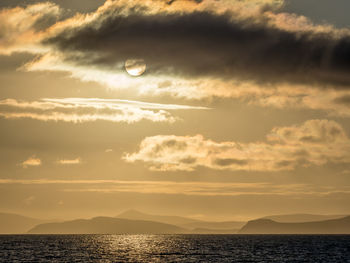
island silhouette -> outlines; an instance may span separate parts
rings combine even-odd
[[[211,221],[206,221],[190,218],[178,216],[152,215],[135,210],[128,210],[114,217],[96,217],[89,219],[80,219],[64,221],[43,220],[12,214],[0,213],[0,234],[104,234],[350,234],[350,216],[344,215],[324,215],[302,214],[278,215],[268,216],[246,222],[240,221],[223,221],[219,222]]]
[[[296,223],[287,223],[277,222],[270,219],[262,219],[254,220],[250,221],[237,232],[240,234],[350,234],[350,216],[345,216],[347,217],[336,219],[327,220],[321,221],[308,222]]]

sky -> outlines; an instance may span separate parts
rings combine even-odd
[[[348,0],[132,0],[57,0],[53,1],[27,0],[1,0],[0,5],[0,161],[0,211],[45,218],[71,219],[98,216],[114,216],[130,208],[154,214],[177,215],[208,220],[245,220],[273,214],[307,213],[324,214],[350,214],[350,186],[350,17],[343,11],[349,8]]]

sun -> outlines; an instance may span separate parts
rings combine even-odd
[[[144,60],[142,59],[127,59],[125,62],[125,69],[129,75],[134,76],[141,76],[146,70],[146,64]]]

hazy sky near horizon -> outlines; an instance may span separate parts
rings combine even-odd
[[[46,218],[69,218],[114,215],[131,208],[155,214],[179,215],[211,220],[246,219],[273,214],[294,213],[350,214],[350,18],[343,12],[350,7],[347,0],[133,0],[57,0],[53,1],[29,0],[1,0],[0,5],[0,155],[0,211]],[[124,65],[128,59],[144,60],[146,71],[140,76],[129,76]]]

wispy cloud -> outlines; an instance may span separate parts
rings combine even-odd
[[[47,28],[53,23],[55,23],[60,13],[60,9],[57,5],[47,2],[45,3],[40,3],[29,5],[26,7],[19,7],[8,9],[0,9],[0,54],[8,55],[14,52],[22,52],[42,53],[48,51],[48,49],[41,45],[40,41],[48,35],[43,34],[46,27]]]
[[[81,159],[79,156],[78,158],[72,159],[61,159],[57,161],[58,164],[63,165],[74,165],[81,164]]]
[[[186,105],[166,104],[152,103],[137,101],[128,100],[112,99],[87,98],[74,98],[54,99],[50,99],[46,98],[42,101],[61,104],[66,104],[69,108],[69,105],[87,107],[104,108],[119,109],[124,107],[127,108],[155,109],[162,110],[160,109],[167,110],[177,110],[198,109],[209,109],[205,107],[191,106]]]
[[[42,163],[41,159],[40,159],[35,156],[31,156],[33,157],[30,157],[26,160],[19,164],[24,168],[33,167],[37,166],[41,166],[42,164]]]
[[[326,88],[322,89],[305,85],[293,85],[286,83],[277,86],[271,85],[257,84],[250,81],[243,82],[239,81],[234,81],[205,78],[200,81],[192,80],[181,80],[174,77],[172,80],[168,79],[163,81],[163,84],[150,87],[146,85],[141,88],[139,92],[154,96],[165,95],[170,95],[176,97],[197,100],[212,98],[223,98],[239,100],[240,102],[265,108],[269,107],[281,109],[283,108],[292,109],[307,109],[316,110],[325,113],[330,116],[345,117],[350,117],[350,91],[345,89],[338,89]]]
[[[87,192],[110,193],[127,192],[147,194],[161,194],[182,195],[205,196],[229,196],[252,195],[279,195],[292,196],[309,195],[326,196],[330,194],[341,193],[350,193],[349,187],[336,188],[334,187],[318,187],[306,184],[286,184],[258,183],[202,182],[185,182],[163,181],[132,181],[110,180],[52,180],[46,179],[30,180],[0,179],[0,185],[22,184],[27,185],[47,185],[64,186],[62,190],[68,192]]]
[[[328,162],[341,163],[350,161],[350,142],[343,128],[337,123],[333,121],[323,120],[310,120],[298,126],[280,127],[274,128],[267,136],[267,142],[243,143],[231,141],[225,142],[216,142],[205,138],[201,135],[191,136],[159,135],[145,138],[140,144],[140,148],[138,152],[124,155],[123,159],[128,162],[132,163],[137,161],[141,161],[147,163],[151,170],[168,171],[184,170],[185,171],[192,171],[201,166],[213,169],[220,169],[254,171],[271,171],[292,170],[299,166],[323,165]]]
[[[110,99],[84,98],[76,98],[50,99],[46,98],[38,101],[19,101],[12,99],[8,99],[0,101],[0,116],[10,119],[28,118],[45,121],[61,121],[78,123],[83,122],[102,120],[114,122],[120,122],[133,123],[143,120],[147,120],[155,122],[174,122],[178,119],[168,111],[173,110],[207,109],[203,107],[197,107],[184,105],[162,104],[150,103],[135,101]]]

